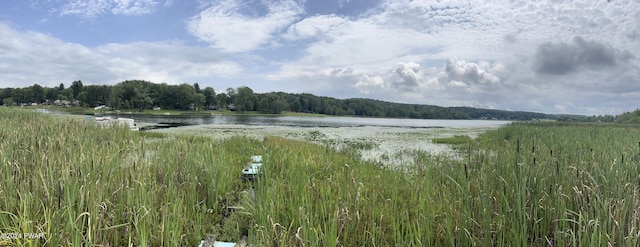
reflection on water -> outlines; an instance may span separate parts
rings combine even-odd
[[[233,115],[135,115],[121,114],[117,116],[123,117],[132,118],[137,122],[141,122],[155,124],[160,124],[176,126],[191,125],[216,124],[236,124],[262,126],[281,126],[304,127],[348,127],[371,126],[401,127],[416,128],[440,128],[442,127],[451,128],[493,127],[511,123],[507,121],[477,120],[448,120],[426,119],[401,119],[379,118],[341,117],[287,116],[267,116]]]

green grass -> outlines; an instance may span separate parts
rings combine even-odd
[[[640,129],[628,126],[542,123],[509,125],[483,134],[459,147],[461,160],[414,151],[406,154],[412,156],[403,167],[382,169],[376,164],[359,160],[358,148],[333,149],[328,145],[297,141],[278,137],[268,137],[263,141],[238,137],[216,142],[201,136],[158,135],[119,129],[101,129],[82,119],[57,117],[0,107],[0,233],[44,233],[44,239],[0,239],[1,246],[129,246],[195,246],[209,234],[216,234],[221,241],[237,241],[246,235],[252,246],[613,246],[638,246],[640,195]],[[263,175],[251,184],[241,182],[240,170],[253,154],[264,155]],[[365,150],[369,145],[364,142],[355,146]]]
[[[456,145],[468,143],[472,140],[469,136],[465,135],[455,135],[457,136],[438,138],[433,138],[432,141],[433,143],[442,144],[451,144]]]
[[[131,243],[138,245],[195,246],[206,233],[220,232],[225,219],[223,212],[226,206],[237,201],[243,184],[238,171],[243,167],[243,161],[236,159],[257,152],[260,144],[250,139],[234,138],[221,143],[213,143],[210,139],[199,137],[180,137],[155,140],[163,136],[153,135],[153,141],[145,141],[148,134],[133,132],[123,129],[102,129],[86,121],[73,118],[56,118],[30,112],[2,108],[0,112],[0,136],[0,184],[0,233],[44,233],[45,239],[18,239],[11,243],[19,246],[32,244],[36,246],[95,245],[125,246]]]

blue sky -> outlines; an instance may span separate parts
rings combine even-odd
[[[25,87],[36,83],[50,87],[80,79],[85,84],[115,84],[123,80],[138,79],[167,84],[194,83],[223,92],[228,87],[249,86],[257,92],[282,91],[294,93],[308,93],[339,98],[363,97],[395,102],[453,106],[463,106],[556,113],[599,114],[615,114],[640,108],[640,2],[634,0],[534,1],[517,0],[439,1],[415,0],[311,0],[284,1],[234,0],[8,0],[0,2],[0,87]]]

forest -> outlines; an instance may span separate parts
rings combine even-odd
[[[0,101],[4,106],[19,105],[44,104],[63,106],[92,107],[103,105],[116,109],[126,109],[141,112],[155,108],[191,111],[214,110],[229,110],[241,113],[255,112],[266,114],[278,114],[285,112],[313,113],[340,116],[355,116],[422,119],[483,119],[516,120],[550,119],[562,121],[583,122],[613,122],[616,118],[611,115],[601,116],[559,115],[520,111],[512,111],[466,107],[445,107],[433,105],[407,104],[360,98],[340,99],[304,93],[297,94],[282,92],[255,93],[251,88],[245,86],[218,91],[211,87],[201,88],[198,83],[190,84],[169,85],[165,83],[157,83],[141,80],[128,80],[112,85],[83,85],[82,81],[78,80],[66,88],[63,82],[56,87],[44,87],[37,84],[21,88],[0,88]]]

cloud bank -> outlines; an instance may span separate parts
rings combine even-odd
[[[640,107],[640,30],[640,2],[631,0],[599,1],[514,0],[510,1],[429,1],[423,0],[327,1],[320,5],[313,1],[209,0],[190,5],[181,1],[137,0],[30,0],[31,8],[48,10],[39,12],[41,21],[29,22],[16,18],[0,22],[0,81],[5,85],[26,85],[49,82],[54,85],[79,79],[92,83],[114,83],[122,79],[141,79],[172,83],[197,83],[218,89],[246,85],[258,92],[281,91],[316,94],[342,98],[363,97],[399,102],[450,106],[455,105],[557,113],[614,114]],[[82,42],[84,28],[71,33],[60,23],[89,28],[88,33],[104,33],[103,37],[126,34],[139,35],[122,43],[92,41],[91,45]],[[182,37],[164,40],[146,40],[147,32],[165,30],[158,25],[178,25]],[[107,26],[112,22],[133,17],[141,21],[117,27]],[[185,18],[169,22],[157,21],[177,14]]]

